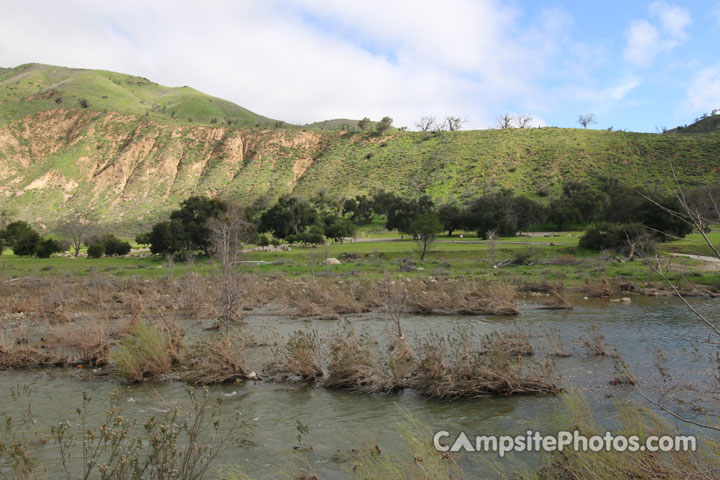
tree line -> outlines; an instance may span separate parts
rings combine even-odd
[[[566,182],[559,196],[545,203],[506,189],[469,199],[464,202],[450,201],[439,202],[427,194],[412,196],[384,191],[338,199],[321,191],[308,199],[285,194],[269,205],[266,199],[261,199],[240,210],[251,232],[250,240],[260,245],[285,243],[320,244],[328,240],[339,242],[355,236],[358,226],[382,221],[386,230],[397,230],[401,237],[411,236],[420,242],[423,257],[436,235],[446,231],[449,237],[459,231],[473,232],[482,238],[508,237],[529,229],[531,225],[543,225],[550,230],[562,230],[570,226],[590,226],[580,242],[580,247],[592,249],[625,249],[628,245],[641,244],[646,248],[656,243],[684,237],[691,229],[676,196],[652,194],[606,179],[600,188],[577,182]],[[16,255],[47,256],[72,249],[76,257],[84,245],[90,258],[130,253],[130,244],[109,233],[101,233],[96,219],[90,214],[73,214],[61,220],[56,228],[61,240],[39,234],[25,221],[0,222],[0,249],[10,247]],[[139,234],[135,239],[139,245],[148,245],[153,254],[211,253],[209,221],[226,221],[231,204],[217,198],[194,196],[182,202],[179,209],[172,212],[167,220],[156,223],[150,231]],[[689,190],[685,199],[705,218],[714,218],[715,203],[706,201],[720,190],[720,185]]]
[[[100,227],[92,214],[72,214],[60,220],[55,230],[56,235],[60,239],[49,236],[43,236],[28,223],[21,220],[10,221],[8,213],[4,210],[0,216],[0,253],[7,247],[13,250],[14,254],[20,256],[34,256],[40,258],[48,258],[54,254],[72,250],[77,257],[83,247],[87,247],[87,255],[91,258],[98,258],[104,256],[118,256],[127,255],[131,250],[131,245],[126,241],[121,240],[111,233],[101,233]]]
[[[591,227],[581,241],[581,247],[593,249],[620,249],[631,242],[655,243],[683,237],[692,230],[678,213],[682,207],[674,195],[651,195],[639,189],[626,186],[616,181],[609,181],[599,189],[582,183],[569,182],[564,185],[561,194],[546,204],[506,189],[473,198],[463,203],[452,201],[438,202],[429,195],[411,197],[384,191],[342,199],[319,193],[308,199],[289,195],[282,196],[269,206],[258,201],[242,210],[246,222],[252,226],[255,242],[261,245],[285,243],[320,244],[327,239],[338,242],[355,235],[357,227],[383,219],[386,230],[397,230],[402,237],[410,236],[425,243],[444,231],[451,237],[458,231],[473,232],[482,238],[513,236],[533,225],[544,225],[551,229],[561,230],[573,225]],[[148,245],[153,253],[164,254],[188,251],[208,251],[209,246],[207,222],[212,218],[222,218],[229,205],[223,201],[195,195],[183,202],[178,210],[171,213],[169,220],[156,224],[150,232],[137,237]],[[700,208],[703,194],[690,192],[689,199],[695,197]]]

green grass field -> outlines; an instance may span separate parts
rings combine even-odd
[[[468,236],[462,240],[458,237],[439,237],[425,260],[420,262],[416,244],[412,239],[359,242],[350,242],[315,247],[293,246],[289,251],[267,252],[249,252],[243,255],[243,262],[239,268],[249,273],[298,276],[315,275],[357,275],[374,277],[389,274],[444,276],[466,276],[501,279],[513,284],[549,282],[561,282],[570,287],[580,286],[586,282],[597,283],[602,277],[623,279],[634,284],[642,284],[661,280],[641,261],[620,263],[612,256],[577,249],[578,232],[562,232],[549,237],[513,237],[491,242]],[[109,257],[97,259],[57,257],[44,259],[16,256],[6,250],[0,259],[0,275],[7,279],[24,276],[62,276],[104,274],[147,277],[184,274],[191,271],[206,275],[217,268],[211,260],[201,257],[190,263],[173,262],[158,256],[149,256],[147,251],[134,251],[129,257]],[[720,286],[720,271],[706,268],[704,262],[675,256],[672,260],[675,269],[668,274],[675,280],[682,280],[679,270],[694,282],[710,286]],[[689,235],[688,239],[661,245],[663,252],[694,253],[696,238]],[[495,264],[510,259],[522,259],[521,264],[492,269],[494,255]],[[338,265],[323,265],[322,261],[329,257],[338,258],[342,263]],[[711,239],[720,241],[720,234],[714,232]]]
[[[662,250],[667,252],[711,256],[715,255],[715,252],[709,247],[701,234],[697,233],[693,233],[688,235],[683,239],[659,245]],[[720,244],[720,232],[715,231],[706,235],[707,237],[717,249]]]

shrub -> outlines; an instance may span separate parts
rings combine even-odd
[[[150,243],[150,249],[153,254],[171,254],[176,252],[202,250],[209,255],[210,241],[210,231],[207,225],[208,220],[227,210],[227,206],[217,198],[212,199],[200,196],[193,196],[182,202],[180,209],[172,212],[169,220],[155,224],[147,238]]]
[[[63,251],[62,247],[59,242],[53,239],[47,238],[38,242],[35,248],[35,255],[40,258],[48,258],[54,253],[62,252]]]
[[[600,222],[596,227],[589,230],[580,238],[579,247],[594,250],[609,250],[626,252],[631,249],[631,244],[640,244],[651,247],[649,237],[643,225],[639,223],[617,224],[619,223],[606,223]]]
[[[351,237],[355,235],[356,227],[354,223],[347,219],[338,217],[338,218],[333,219],[332,223],[326,226],[324,233],[329,238],[338,238],[342,244],[342,242],[345,237]]]
[[[151,241],[150,236],[150,232],[146,232],[136,235],[135,240],[136,243],[141,246],[146,246],[150,245]]]
[[[324,238],[322,234],[313,232],[307,232],[299,235],[299,240],[304,243],[311,244],[324,244]]]
[[[99,258],[103,256],[105,252],[103,243],[95,243],[91,245],[90,245],[87,250],[87,254],[89,258]]]
[[[103,240],[104,250],[106,255],[117,255],[119,256],[126,255],[131,252],[131,247],[129,243],[121,240],[117,238],[113,235],[107,235]]]
[[[34,254],[38,244],[41,239],[39,234],[33,230],[29,230],[20,234],[14,244],[13,250],[16,255],[23,256],[29,256]]]
[[[258,239],[258,245],[264,247],[269,246],[270,244],[270,240],[268,236],[266,235],[260,235]]]
[[[117,349],[111,352],[110,358],[117,370],[118,375],[129,382],[139,382],[147,378],[166,373],[172,368],[172,357],[166,335],[156,326],[142,324],[137,326],[132,334],[124,338],[118,345]]]
[[[32,227],[26,222],[18,220],[8,224],[5,228],[0,234],[4,240],[6,245],[13,249],[14,249],[19,238],[25,234],[32,231]]]

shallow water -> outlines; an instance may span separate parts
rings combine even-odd
[[[240,465],[253,478],[275,478],[281,470],[297,471],[297,462],[306,462],[320,478],[348,478],[347,465],[331,458],[351,449],[375,444],[376,439],[382,450],[396,450],[402,439],[393,427],[408,413],[432,430],[465,431],[470,435],[491,434],[522,434],[529,429],[552,432],[551,417],[563,408],[561,400],[553,397],[514,397],[451,401],[430,401],[411,391],[389,395],[361,395],[281,384],[252,383],[212,388],[213,393],[223,394],[228,415],[237,410],[251,423],[250,443],[225,447],[217,464]],[[592,324],[605,336],[605,344],[617,351],[647,390],[662,381],[657,371],[658,352],[662,352],[669,375],[698,385],[716,375],[707,357],[709,349],[695,340],[707,337],[707,329],[677,299],[637,298],[631,304],[577,299],[574,311],[547,311],[525,304],[519,317],[431,316],[409,316],[403,319],[403,328],[412,344],[433,332],[447,334],[458,328],[482,333],[519,327],[527,331],[536,350],[535,358],[544,358],[548,350],[543,331],[557,331],[561,336],[565,349],[574,355],[554,360],[564,387],[585,393],[598,420],[611,426],[617,411],[617,401],[634,397],[631,389],[608,384],[616,374],[611,357],[589,356],[579,339],[592,334]],[[51,425],[65,419],[74,420],[83,390],[92,395],[91,421],[100,421],[107,405],[107,394],[119,386],[112,378],[90,376],[85,372],[56,369],[30,372],[0,372],[0,398],[3,413],[21,418],[20,406],[9,397],[11,387],[28,384],[32,390],[31,405],[40,426]],[[186,385],[180,383],[136,385],[126,390],[121,401],[126,414],[143,418],[162,406],[164,400],[186,402]],[[249,315],[245,333],[260,341],[285,337],[297,329],[315,329],[321,335],[338,330],[338,321],[323,320],[304,321],[286,318]],[[493,454],[468,454],[461,459],[469,478],[495,477],[493,465],[513,470],[536,464],[537,454],[521,454],[500,460]],[[379,337],[390,328],[388,320],[378,313],[349,317],[358,329]],[[50,479],[61,472],[56,448],[50,443],[38,451]],[[259,347],[248,351],[248,363],[259,370],[273,347]],[[299,454],[295,452],[298,421],[310,428],[305,441],[313,450]],[[716,312],[718,300],[697,301],[702,311]]]

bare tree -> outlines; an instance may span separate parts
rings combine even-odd
[[[580,115],[578,116],[577,123],[581,125],[585,130],[588,126],[592,124],[597,124],[597,122],[596,117],[594,113],[588,113],[590,114]]]
[[[415,124],[416,128],[423,132],[427,132],[432,130],[436,122],[435,117],[431,116],[422,116]]]
[[[227,211],[209,220],[207,225],[210,231],[210,238],[211,252],[220,264],[220,291],[219,296],[220,320],[225,329],[225,333],[228,333],[230,324],[234,321],[241,307],[241,276],[238,270],[238,261],[242,251],[243,244],[251,238],[253,231],[252,223],[247,219],[244,209],[236,205],[230,205]]]
[[[533,119],[534,118],[530,115],[526,114],[520,114],[522,115],[518,115],[515,117],[516,123],[518,128],[529,128]]]
[[[490,245],[489,249],[492,265],[495,269],[497,265],[496,256],[495,243],[499,236],[495,230],[491,230],[487,232],[486,236],[489,241],[489,245]]]
[[[506,129],[513,128],[513,123],[514,119],[513,115],[507,113],[503,114],[503,115],[496,118],[495,126],[499,129]]]
[[[463,124],[466,123],[466,120],[459,117],[447,116],[445,118],[445,122],[448,131],[457,131],[461,129]]]
[[[74,251],[74,256],[77,257],[86,239],[95,233],[98,228],[96,217],[93,213],[74,213],[60,220],[57,226],[57,231],[66,237]]]

